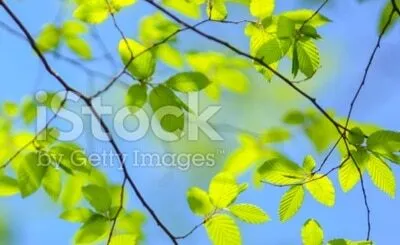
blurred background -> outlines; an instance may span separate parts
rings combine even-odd
[[[144,152],[217,152],[217,165],[212,168],[191,168],[185,171],[174,168],[129,168],[130,172],[147,200],[165,223],[176,234],[184,234],[202,220],[192,214],[186,202],[185,194],[188,188],[195,185],[206,189],[211,178],[221,167],[229,154],[239,146],[237,136],[241,130],[260,133],[268,128],[279,125],[283,113],[292,108],[309,108],[310,104],[277,79],[269,83],[256,73],[249,73],[250,81],[247,91],[240,94],[224,91],[219,102],[211,100],[205,96],[201,97],[201,105],[222,104],[222,109],[212,120],[225,140],[216,143],[203,139],[196,143],[183,141],[171,144],[162,143],[151,134],[137,142],[126,142],[121,139],[117,140],[124,152],[128,153],[136,150]],[[319,30],[323,39],[318,42],[321,54],[321,67],[315,77],[299,86],[316,97],[324,108],[331,108],[340,116],[345,116],[354,93],[360,82],[368,59],[377,40],[377,23],[385,1],[372,0],[359,2],[355,0],[341,1],[331,0],[321,12],[333,21]],[[332,208],[323,207],[307,195],[301,211],[292,219],[285,224],[279,223],[278,207],[284,188],[266,186],[261,189],[251,188],[241,196],[239,201],[253,203],[262,207],[273,220],[262,226],[240,224],[244,244],[259,245],[284,245],[301,244],[300,228],[307,218],[316,218],[324,229],[326,240],[337,238],[363,240],[366,230],[366,218],[360,186],[346,194],[341,191],[335,173],[331,177],[336,187],[336,205]],[[63,209],[52,201],[41,191],[23,201],[18,195],[0,199],[0,243],[5,245],[72,244],[72,237],[80,225],[66,222],[58,218]],[[354,110],[353,119],[361,122],[372,123],[391,130],[400,130],[400,88],[398,62],[400,55],[400,29],[396,26],[383,40],[364,88]],[[23,97],[40,90],[57,91],[62,88],[45,71],[42,65],[25,41],[0,26],[0,68],[1,78],[0,103],[7,101],[20,102]],[[396,244],[400,237],[398,230],[400,224],[399,199],[392,200],[374,187],[368,178],[366,183],[372,218],[372,239],[378,244]],[[36,36],[46,23],[72,19],[71,10],[59,1],[43,0],[39,1],[7,1],[11,9],[19,16],[30,32]],[[54,56],[48,55],[50,63],[70,85],[89,95],[106,84],[107,80],[90,76]],[[154,8],[140,0],[136,4],[116,15],[118,23],[128,37],[136,37],[140,18],[155,12]],[[248,39],[244,34],[244,25],[230,25],[209,23],[202,26],[202,30],[226,40],[243,50],[248,50]],[[323,158],[304,137],[295,135],[291,141],[283,145],[281,149],[299,163],[306,154],[312,153],[319,161]],[[179,35],[178,49],[182,51],[201,49],[230,53],[221,47],[190,32],[184,32]],[[120,36],[110,19],[96,28],[116,63],[117,68],[122,67],[117,51]],[[169,240],[149,217],[144,228],[146,236],[144,244],[169,244]],[[301,8],[317,8],[321,2],[316,0],[287,0],[277,2],[277,12]],[[123,104],[124,87],[116,85],[102,97],[102,102],[119,109]],[[89,152],[97,152],[111,148],[107,143],[97,141],[88,133],[81,136],[78,141]],[[229,20],[252,19],[246,9],[237,4],[229,4]],[[92,69],[113,75],[116,70],[106,59],[96,59],[88,64]],[[196,244],[201,245],[209,243],[204,229],[200,229],[180,244]],[[164,81],[174,71],[160,64],[154,80]],[[94,39],[92,35],[88,34],[84,37],[92,43],[94,57],[102,56],[103,49]],[[122,180],[122,173],[116,168],[103,169],[116,184]],[[17,30],[17,28],[4,12],[0,10],[0,21]],[[130,191],[129,208],[144,210]],[[338,165],[340,158],[336,154],[328,163],[327,168]],[[66,123],[59,120],[52,124],[66,129]],[[60,52],[68,57],[74,57],[68,50],[61,48]],[[77,111],[81,103],[71,103],[70,108]],[[252,182],[250,175],[245,175],[239,180]],[[283,73],[290,74],[290,67],[282,66]],[[90,129],[90,118],[86,117],[85,128]],[[400,178],[400,171],[394,167],[395,175]],[[129,126],[135,128],[135,122],[128,122]],[[106,121],[112,122],[107,116]]]

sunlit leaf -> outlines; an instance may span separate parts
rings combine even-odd
[[[252,15],[260,19],[263,19],[269,16],[271,16],[274,10],[275,6],[275,0],[251,0],[250,3],[250,11]]]
[[[257,57],[261,59],[267,64],[271,64],[276,62],[283,58],[286,55],[290,48],[292,44],[292,40],[290,39],[279,39],[276,37],[274,37],[262,44],[258,50],[256,56]]]
[[[42,184],[42,180],[44,176],[49,163],[41,160],[39,154],[31,152],[27,154],[24,159],[18,162],[16,171],[17,177],[18,182],[22,197],[26,197],[32,194],[38,190]]]
[[[127,244],[132,245],[136,245],[137,243],[137,236],[128,234],[124,234],[120,235],[116,235],[112,237],[110,242],[109,245],[125,245]]]
[[[213,178],[210,183],[209,188],[209,194],[211,201],[216,207],[220,208],[224,208],[228,206],[235,200],[239,193],[239,187],[235,179],[231,174],[225,173],[220,173]]]
[[[355,163],[351,160],[348,160],[339,168],[338,173],[339,182],[341,187],[344,192],[348,192],[349,191],[357,184],[360,179],[360,175],[355,164],[359,165],[359,167],[362,172],[364,171],[368,161],[369,157],[367,152],[365,151],[352,151],[351,153],[356,162],[357,163]]]
[[[163,85],[159,85],[150,92],[149,99],[150,104],[152,109],[156,114],[157,118],[158,118],[163,129],[168,132],[173,132],[179,135],[182,131],[184,127],[184,117],[182,109],[182,105],[172,90],[167,87]]]
[[[214,245],[241,245],[241,236],[239,228],[231,217],[225,214],[218,214],[213,217],[206,222],[205,226],[208,236]]]
[[[92,217],[93,213],[90,209],[84,208],[73,208],[75,209],[70,209],[63,212],[60,216],[61,219],[71,222],[84,223],[90,219]]]
[[[306,21],[308,21],[307,24],[317,27],[321,26],[330,22],[331,20],[319,13],[318,12],[315,16],[315,11],[310,9],[298,9],[300,10],[288,11],[281,14],[281,15],[286,17],[290,19],[296,23],[297,24],[301,25]]]
[[[78,38],[66,38],[65,40],[67,45],[71,50],[74,53],[79,57],[85,60],[89,60],[92,59],[92,53],[91,49],[89,45],[84,39]]]
[[[323,243],[324,237],[324,233],[320,225],[317,221],[313,219],[308,219],[305,223],[302,228],[301,234],[302,238],[303,245],[322,245]]]
[[[44,53],[49,52],[55,50],[58,46],[60,42],[60,32],[58,28],[54,25],[52,24],[48,24],[43,27],[43,28],[36,40],[37,46],[39,47],[40,51]]]
[[[183,72],[175,75],[171,77],[165,82],[167,86],[177,91],[186,93],[191,92],[199,91],[207,87],[210,83],[209,79],[203,74],[199,72]]]
[[[315,174],[312,179],[307,182],[304,186],[317,201],[327,206],[333,206],[335,202],[335,190],[333,184],[329,178],[327,176],[323,177],[323,176],[319,174]]]
[[[82,197],[82,193],[81,189],[84,184],[84,179],[80,176],[74,175],[76,176],[69,176],[63,187],[60,198],[61,202],[61,203],[65,209],[70,209],[74,207],[80,201]]]
[[[42,180],[42,184],[44,189],[48,195],[52,198],[53,201],[57,201],[60,195],[61,191],[61,172],[53,167],[48,167],[44,176]]]
[[[387,0],[387,2],[385,6],[381,12],[380,18],[378,24],[378,31],[380,35],[387,24],[389,21],[389,19],[393,10],[393,5],[391,0]],[[395,13],[392,16],[392,17],[391,21],[387,27],[386,32],[387,33],[393,28],[398,21],[399,15]],[[400,6],[400,0],[395,0],[397,4],[397,6]]]
[[[182,14],[194,19],[198,19],[199,18],[201,14],[200,5],[196,4],[198,3],[192,2],[192,3],[186,0],[162,0],[162,3],[167,6]]]
[[[0,175],[0,197],[9,196],[11,196],[19,193],[20,192],[18,183],[15,179],[4,175]]]
[[[77,21],[71,20],[64,22],[62,28],[62,34],[64,37],[68,37],[75,38],[80,35],[87,33],[88,29],[83,23]]]
[[[215,20],[225,20],[228,14],[227,8],[225,4],[225,0],[208,0],[207,3],[208,3],[207,10],[207,14],[210,19]]]
[[[374,185],[387,194],[391,197],[394,198],[396,193],[396,181],[395,176],[393,172],[389,166],[384,162],[373,154],[369,154],[368,161],[367,165],[366,166],[367,171]]]
[[[301,40],[296,43],[297,57],[299,66],[299,70],[308,78],[313,76],[316,72],[320,65],[320,57],[318,49],[314,42],[310,39],[308,40]]]
[[[119,48],[118,48],[120,56],[125,66],[129,63],[128,70],[135,77],[140,80],[145,80],[152,76],[155,70],[156,62],[154,58],[152,53],[139,43],[134,40],[130,39],[122,39],[119,43]]]
[[[131,112],[134,113],[143,107],[147,101],[147,86],[142,84],[137,84],[133,85],[129,88],[125,97],[125,105],[128,106]]]
[[[301,183],[306,179],[306,174],[304,170],[294,163],[288,160],[283,158],[278,158],[280,159],[275,159],[267,161],[257,169],[258,172],[263,180],[272,184],[281,185],[296,184]]]
[[[309,172],[311,173],[314,170],[316,166],[316,164],[315,160],[311,155],[308,155],[304,158],[303,163],[303,168]]]
[[[189,206],[193,213],[203,216],[208,214],[212,212],[215,208],[214,207],[211,203],[209,195],[205,191],[201,189],[196,187],[192,187],[186,192],[187,199]]]
[[[103,217],[98,215],[94,215],[79,229],[75,236],[75,244],[83,244],[92,243],[100,240],[106,235],[110,228],[110,223],[107,219]]]
[[[294,186],[289,189],[282,197],[280,201],[279,210],[279,215],[280,221],[284,222],[288,220],[294,216],[300,209],[303,203],[304,197],[304,190],[302,186],[298,185],[299,186]]]
[[[85,198],[90,204],[93,207],[98,211],[102,213],[108,211],[111,206],[111,201],[112,203],[111,197],[109,192],[106,188],[94,185],[89,185],[82,188],[82,191]]]
[[[158,47],[156,51],[157,53],[157,57],[162,60],[161,61],[170,66],[177,69],[181,69],[184,65],[184,61],[182,57],[180,52],[169,44],[163,44]]]
[[[229,210],[234,216],[247,223],[254,224],[259,224],[267,222],[270,218],[268,216],[260,207],[250,204],[234,204],[229,207]]]

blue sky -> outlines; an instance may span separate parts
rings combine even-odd
[[[319,42],[322,58],[322,67],[317,76],[303,85],[305,90],[315,95],[325,108],[332,108],[341,116],[345,115],[354,92],[361,80],[364,68],[377,38],[377,20],[383,3],[371,0],[364,4],[350,0],[331,2],[322,12],[334,21],[320,31],[324,38]],[[332,177],[336,187],[336,205],[332,208],[323,207],[308,195],[300,212],[288,223],[280,224],[277,212],[280,198],[285,189],[267,186],[260,191],[252,188],[240,197],[240,201],[258,204],[271,216],[272,221],[263,226],[241,225],[244,244],[259,245],[265,244],[278,245],[300,244],[300,228],[307,218],[316,218],[324,228],[327,240],[335,238],[364,239],[366,231],[366,218],[360,186],[345,195],[337,184],[337,177],[334,173]],[[372,67],[369,77],[354,110],[353,119],[377,124],[385,128],[400,130],[399,97],[400,90],[398,60],[400,56],[400,29],[395,28],[383,41]],[[185,193],[190,186],[197,185],[205,188],[212,175],[198,171],[181,172],[175,169],[148,169],[131,169],[132,175],[146,198],[168,227],[176,234],[184,234],[202,220],[192,215],[186,204]],[[78,225],[68,223],[57,218],[62,209],[54,204],[41,191],[23,201],[18,196],[0,200],[0,212],[13,231],[15,245],[60,244],[70,244]],[[281,112],[292,107],[309,107],[309,103],[299,96],[280,98],[279,89],[285,89],[278,79],[269,84],[257,77],[252,82],[248,95],[225,94],[221,102],[225,106],[216,121],[222,123],[228,122],[235,126],[260,132],[264,129],[277,123]],[[0,103],[9,100],[18,102],[23,97],[37,90],[59,90],[60,86],[46,73],[27,43],[0,28],[0,69],[3,88],[0,92]],[[379,191],[367,179],[366,184],[371,209],[372,225],[372,239],[378,244],[393,244],[399,240],[400,214],[398,210],[400,203],[398,199],[392,200]],[[59,1],[42,0],[44,1],[9,1],[9,6],[19,16],[30,32],[36,35],[44,24],[54,20],[59,6]],[[105,83],[101,79],[88,80],[85,74],[66,64],[49,57],[51,64],[71,85],[84,92],[91,92]],[[128,37],[134,37],[137,31],[138,21],[141,17],[156,10],[141,0],[139,3],[118,15],[117,20]],[[218,24],[207,24],[201,29],[229,41],[243,50],[247,50],[247,40],[242,33],[243,26],[230,26]],[[181,34],[180,39],[186,41],[179,46],[183,50],[195,49],[201,45],[202,50],[221,50],[219,46],[189,32]],[[99,27],[99,33],[118,62],[116,48],[120,37],[108,20]],[[119,140],[123,150],[164,151],[163,145],[149,137],[139,142],[129,143]],[[168,239],[150,218],[145,226],[146,244],[169,244]],[[297,160],[312,151],[311,146],[302,139],[295,138],[293,142],[284,146],[285,152]],[[204,229],[200,229],[180,244],[208,244]],[[121,88],[115,87],[103,99],[117,106],[122,103]],[[235,133],[226,133],[223,145],[227,154],[237,146]],[[249,16],[241,7],[232,5],[230,19],[237,20]],[[90,142],[91,150],[110,149],[107,144],[90,141],[84,136],[79,141],[84,145]],[[294,9],[305,4],[294,1],[278,2],[278,10]],[[96,62],[91,66],[105,72],[114,72],[106,62]],[[114,169],[106,169],[114,181],[121,181],[121,173]],[[131,208],[144,210],[134,197],[128,202]],[[0,20],[16,28],[4,12],[0,11]],[[336,166],[340,160],[337,155],[328,162],[329,166]],[[163,68],[156,79],[163,79],[170,73]],[[95,55],[101,55],[99,48],[94,46]],[[399,170],[393,165],[394,172],[399,178]],[[245,176],[240,180],[249,181],[250,176]],[[65,19],[72,18],[67,10]],[[60,51],[71,55],[64,49]]]

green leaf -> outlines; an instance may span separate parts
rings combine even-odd
[[[335,190],[333,184],[330,179],[326,176],[324,177],[323,178],[321,174],[315,174],[311,180],[304,185],[305,187],[310,193],[313,197],[315,199],[319,202],[327,206],[332,207],[335,203]]]
[[[82,188],[82,191],[85,198],[90,204],[91,206],[95,208],[98,212],[103,213],[109,210],[110,209],[112,200],[109,192],[106,188],[95,185],[89,185]]]
[[[206,222],[205,226],[208,236],[214,245],[240,245],[242,244],[241,240],[241,236],[239,228],[231,217],[225,214],[216,215]]]
[[[292,44],[292,40],[290,39],[280,39],[274,36],[275,37],[272,37],[267,41],[263,44],[262,44],[256,53],[256,57],[261,59],[267,64],[271,64],[276,62],[280,60],[286,55],[290,48]]]
[[[285,185],[302,183],[306,179],[306,174],[304,170],[294,163],[286,159],[282,158],[275,159],[267,161],[258,168],[257,171],[260,176],[262,180],[266,181],[272,184],[281,185]]]
[[[176,41],[176,36],[172,37],[171,38],[171,34],[175,33],[179,30],[179,25],[174,22],[166,17],[165,15],[160,12],[155,13],[147,16],[142,19],[140,23],[139,35],[140,41],[147,45],[153,45],[157,43],[161,42],[166,39],[169,41]],[[162,43],[156,50],[165,48],[163,47],[168,47],[173,48],[167,43]]]
[[[143,84],[135,84],[130,87],[125,97],[125,105],[129,107],[129,110],[133,113],[137,112],[139,110],[146,104],[147,100],[147,86]]]
[[[74,208],[76,209],[72,209],[64,211],[60,216],[61,219],[71,222],[75,223],[84,223],[88,221],[93,215],[94,214],[90,209],[84,208]]]
[[[381,13],[380,18],[378,24],[378,34],[381,34],[385,26],[388,22],[391,14],[393,10],[393,5],[391,0],[387,0],[387,2]],[[396,13],[394,13],[394,14],[391,21],[387,27],[386,32],[387,33],[392,29],[398,21],[399,15]],[[397,6],[400,6],[400,0],[395,0],[397,4]]]
[[[303,124],[303,129],[306,135],[311,141],[315,147],[316,150],[321,153],[332,145],[337,139],[337,133],[336,129],[329,120],[318,112],[314,110],[309,110],[304,112],[304,115],[306,120]],[[328,113],[331,117],[335,117],[333,113],[328,110]]]
[[[211,203],[209,195],[205,191],[201,189],[196,187],[193,187],[188,190],[186,194],[188,203],[192,212],[198,215],[204,216],[210,213],[214,210],[214,206]]]
[[[101,23],[107,19],[109,14],[109,10],[107,4],[107,2],[100,0],[94,0],[90,1],[82,1],[80,5],[78,5],[78,6],[73,13],[73,16],[78,19],[85,22],[92,24],[99,24]]]
[[[348,133],[348,138],[350,143],[354,145],[362,145],[364,142],[364,134],[362,130],[358,127],[353,127]]]
[[[304,158],[303,163],[303,167],[306,171],[310,173],[315,169],[316,165],[316,163],[314,159],[311,155],[308,155]]]
[[[231,174],[225,173],[220,173],[215,176],[211,181],[209,187],[209,194],[211,201],[216,207],[221,208],[225,208],[229,206],[237,197],[239,193],[239,187],[235,179]]]
[[[300,209],[303,203],[304,197],[304,190],[302,186],[292,186],[282,197],[280,202],[279,209],[279,213],[280,221],[284,222],[292,218]]]
[[[346,192],[350,191],[358,182],[360,180],[360,176],[359,173],[355,164],[352,160],[348,160],[339,168],[338,172],[338,176],[340,185],[343,191]],[[351,151],[351,153],[356,161],[356,163],[359,167],[361,171],[364,171],[366,165],[368,161],[368,154],[367,152],[362,150],[363,151]]]
[[[229,68],[222,68],[222,67],[213,72],[212,77],[209,79],[212,79],[212,83],[213,85],[217,85],[225,88],[234,92],[241,93],[246,92],[249,84],[249,80],[245,74],[243,72],[236,68],[235,69]],[[212,86],[210,86],[205,89],[207,89]]]
[[[146,216],[141,212],[137,211],[133,211],[133,212],[120,214],[119,218],[118,219],[117,226],[118,230],[120,230],[129,234],[135,234],[138,238],[139,241],[143,239],[144,238],[143,227],[146,221]]]
[[[16,103],[9,101],[7,101],[3,103],[3,109],[6,115],[10,117],[15,117],[17,115],[18,111],[18,105]]]
[[[284,142],[290,139],[291,138],[291,134],[287,129],[283,128],[271,128],[261,134],[260,139],[263,143],[279,143]]]
[[[369,157],[368,162],[366,167],[369,175],[374,185],[387,194],[392,198],[396,197],[395,196],[396,190],[396,180],[393,172],[389,166],[379,158],[373,155],[374,154],[369,154]]]
[[[316,72],[320,65],[320,57],[318,49],[314,42],[310,39],[306,40],[300,40],[298,41],[296,46],[298,62],[300,71],[308,78],[313,76]]]
[[[207,3],[208,3],[207,10],[207,14],[210,20],[223,20],[227,18],[228,14],[228,12],[225,4],[225,0],[208,0]]]
[[[27,98],[22,102],[21,109],[21,115],[25,124],[31,124],[37,117],[37,106],[33,99],[31,98]]]
[[[342,239],[335,239],[328,242],[328,245],[373,245],[373,242],[371,241],[353,241]]]
[[[250,11],[252,15],[260,19],[263,19],[272,15],[275,8],[275,0],[251,0],[250,3]]]
[[[43,27],[43,28],[36,40],[36,43],[40,51],[43,53],[49,52],[54,50],[59,46],[60,40],[60,32],[58,28],[53,24],[48,24]]]
[[[180,135],[184,128],[184,115],[182,109],[182,104],[171,89],[163,85],[159,85],[150,92],[149,99],[151,107],[156,116],[160,121],[161,126],[165,131],[169,132],[173,132]]]
[[[92,53],[91,48],[87,42],[83,39],[79,38],[66,38],[65,40],[67,45],[71,50],[74,53],[79,57],[82,59],[87,60],[93,59],[92,58]]]
[[[88,28],[82,23],[77,21],[71,20],[64,22],[61,31],[62,31],[62,35],[67,38],[75,38],[79,36],[88,32]]]
[[[320,39],[321,37],[318,33],[316,28],[310,25],[304,25],[300,30],[302,34],[306,36],[307,37],[309,37],[315,39]]]
[[[318,12],[315,16],[315,10],[307,9],[298,9],[300,10],[289,11],[282,13],[281,16],[284,16],[290,19],[296,23],[296,24],[301,25],[306,21],[308,20],[307,24],[312,26],[314,27],[318,27],[326,24],[332,21]],[[313,17],[313,18],[310,17],[314,16]]]
[[[102,239],[107,233],[110,229],[110,224],[108,220],[104,217],[99,215],[94,215],[79,229],[75,236],[75,244],[84,244],[93,243],[98,241]]]
[[[137,236],[128,234],[120,234],[122,235],[117,235],[113,236],[109,244],[110,245],[134,245],[138,244],[138,240]]]
[[[320,225],[317,221],[313,219],[308,219],[305,223],[302,228],[301,234],[302,238],[303,245],[322,245],[323,243],[324,237],[324,233]]]
[[[21,196],[24,198],[36,192],[40,188],[48,163],[41,161],[40,157],[38,153],[31,152],[26,155],[23,160],[22,160],[16,164],[16,171],[19,188],[21,192]]]
[[[290,19],[284,16],[279,16],[277,24],[277,35],[279,39],[289,38],[293,38],[295,35],[295,22],[294,22]]]
[[[296,40],[293,45],[292,52],[292,73],[295,78],[298,74],[299,70],[299,63],[298,50],[297,45],[298,47],[298,43]]]
[[[297,110],[291,110],[284,115],[283,119],[282,119],[284,123],[292,125],[296,125],[303,124],[305,121],[305,116],[301,111]]]
[[[42,180],[42,184],[44,189],[49,196],[50,196],[52,200],[56,202],[58,199],[60,195],[61,191],[61,172],[58,170],[52,167],[48,167],[46,172]]]
[[[8,196],[12,196],[20,192],[17,180],[14,179],[10,177],[4,175],[0,175],[0,195],[1,197]]]
[[[196,19],[200,18],[201,14],[201,10],[199,4],[185,0],[162,0],[162,2],[165,6],[169,7],[182,14],[186,16],[191,18]]]
[[[367,142],[367,148],[371,151],[375,153],[377,153],[392,161],[396,163],[400,163],[400,157],[395,154],[400,152],[400,133],[398,132],[385,130],[381,130],[373,133],[368,137]]]
[[[181,69],[184,65],[184,61],[182,57],[180,52],[169,44],[162,44],[156,49],[157,56],[161,61],[170,66],[176,69]]]
[[[85,173],[90,173],[92,168],[91,164],[84,151],[80,146],[74,143],[70,142],[61,142],[51,147],[49,152],[53,160],[61,166],[64,170],[72,172],[71,170],[77,171]]]
[[[183,72],[175,75],[171,77],[165,82],[167,86],[179,92],[181,92],[185,93],[198,91],[202,90],[208,86],[211,82],[209,80],[203,73],[199,72]]]
[[[81,200],[82,196],[82,187],[84,184],[84,179],[80,176],[75,175],[73,176],[69,176],[62,190],[60,199],[61,201],[62,206],[66,209],[70,209],[72,208]]]
[[[254,224],[261,224],[266,222],[270,219],[266,213],[259,207],[255,205],[249,204],[234,204],[229,207],[229,210],[234,216],[247,223]]]
[[[139,80],[145,80],[149,78],[154,74],[156,63],[156,61],[152,53],[139,43],[134,40],[130,39],[122,39],[119,43],[118,51],[123,62],[126,66],[129,62],[128,71]]]
[[[112,7],[115,11],[120,11],[122,8],[127,7],[136,3],[137,0],[111,0],[110,3]]]

